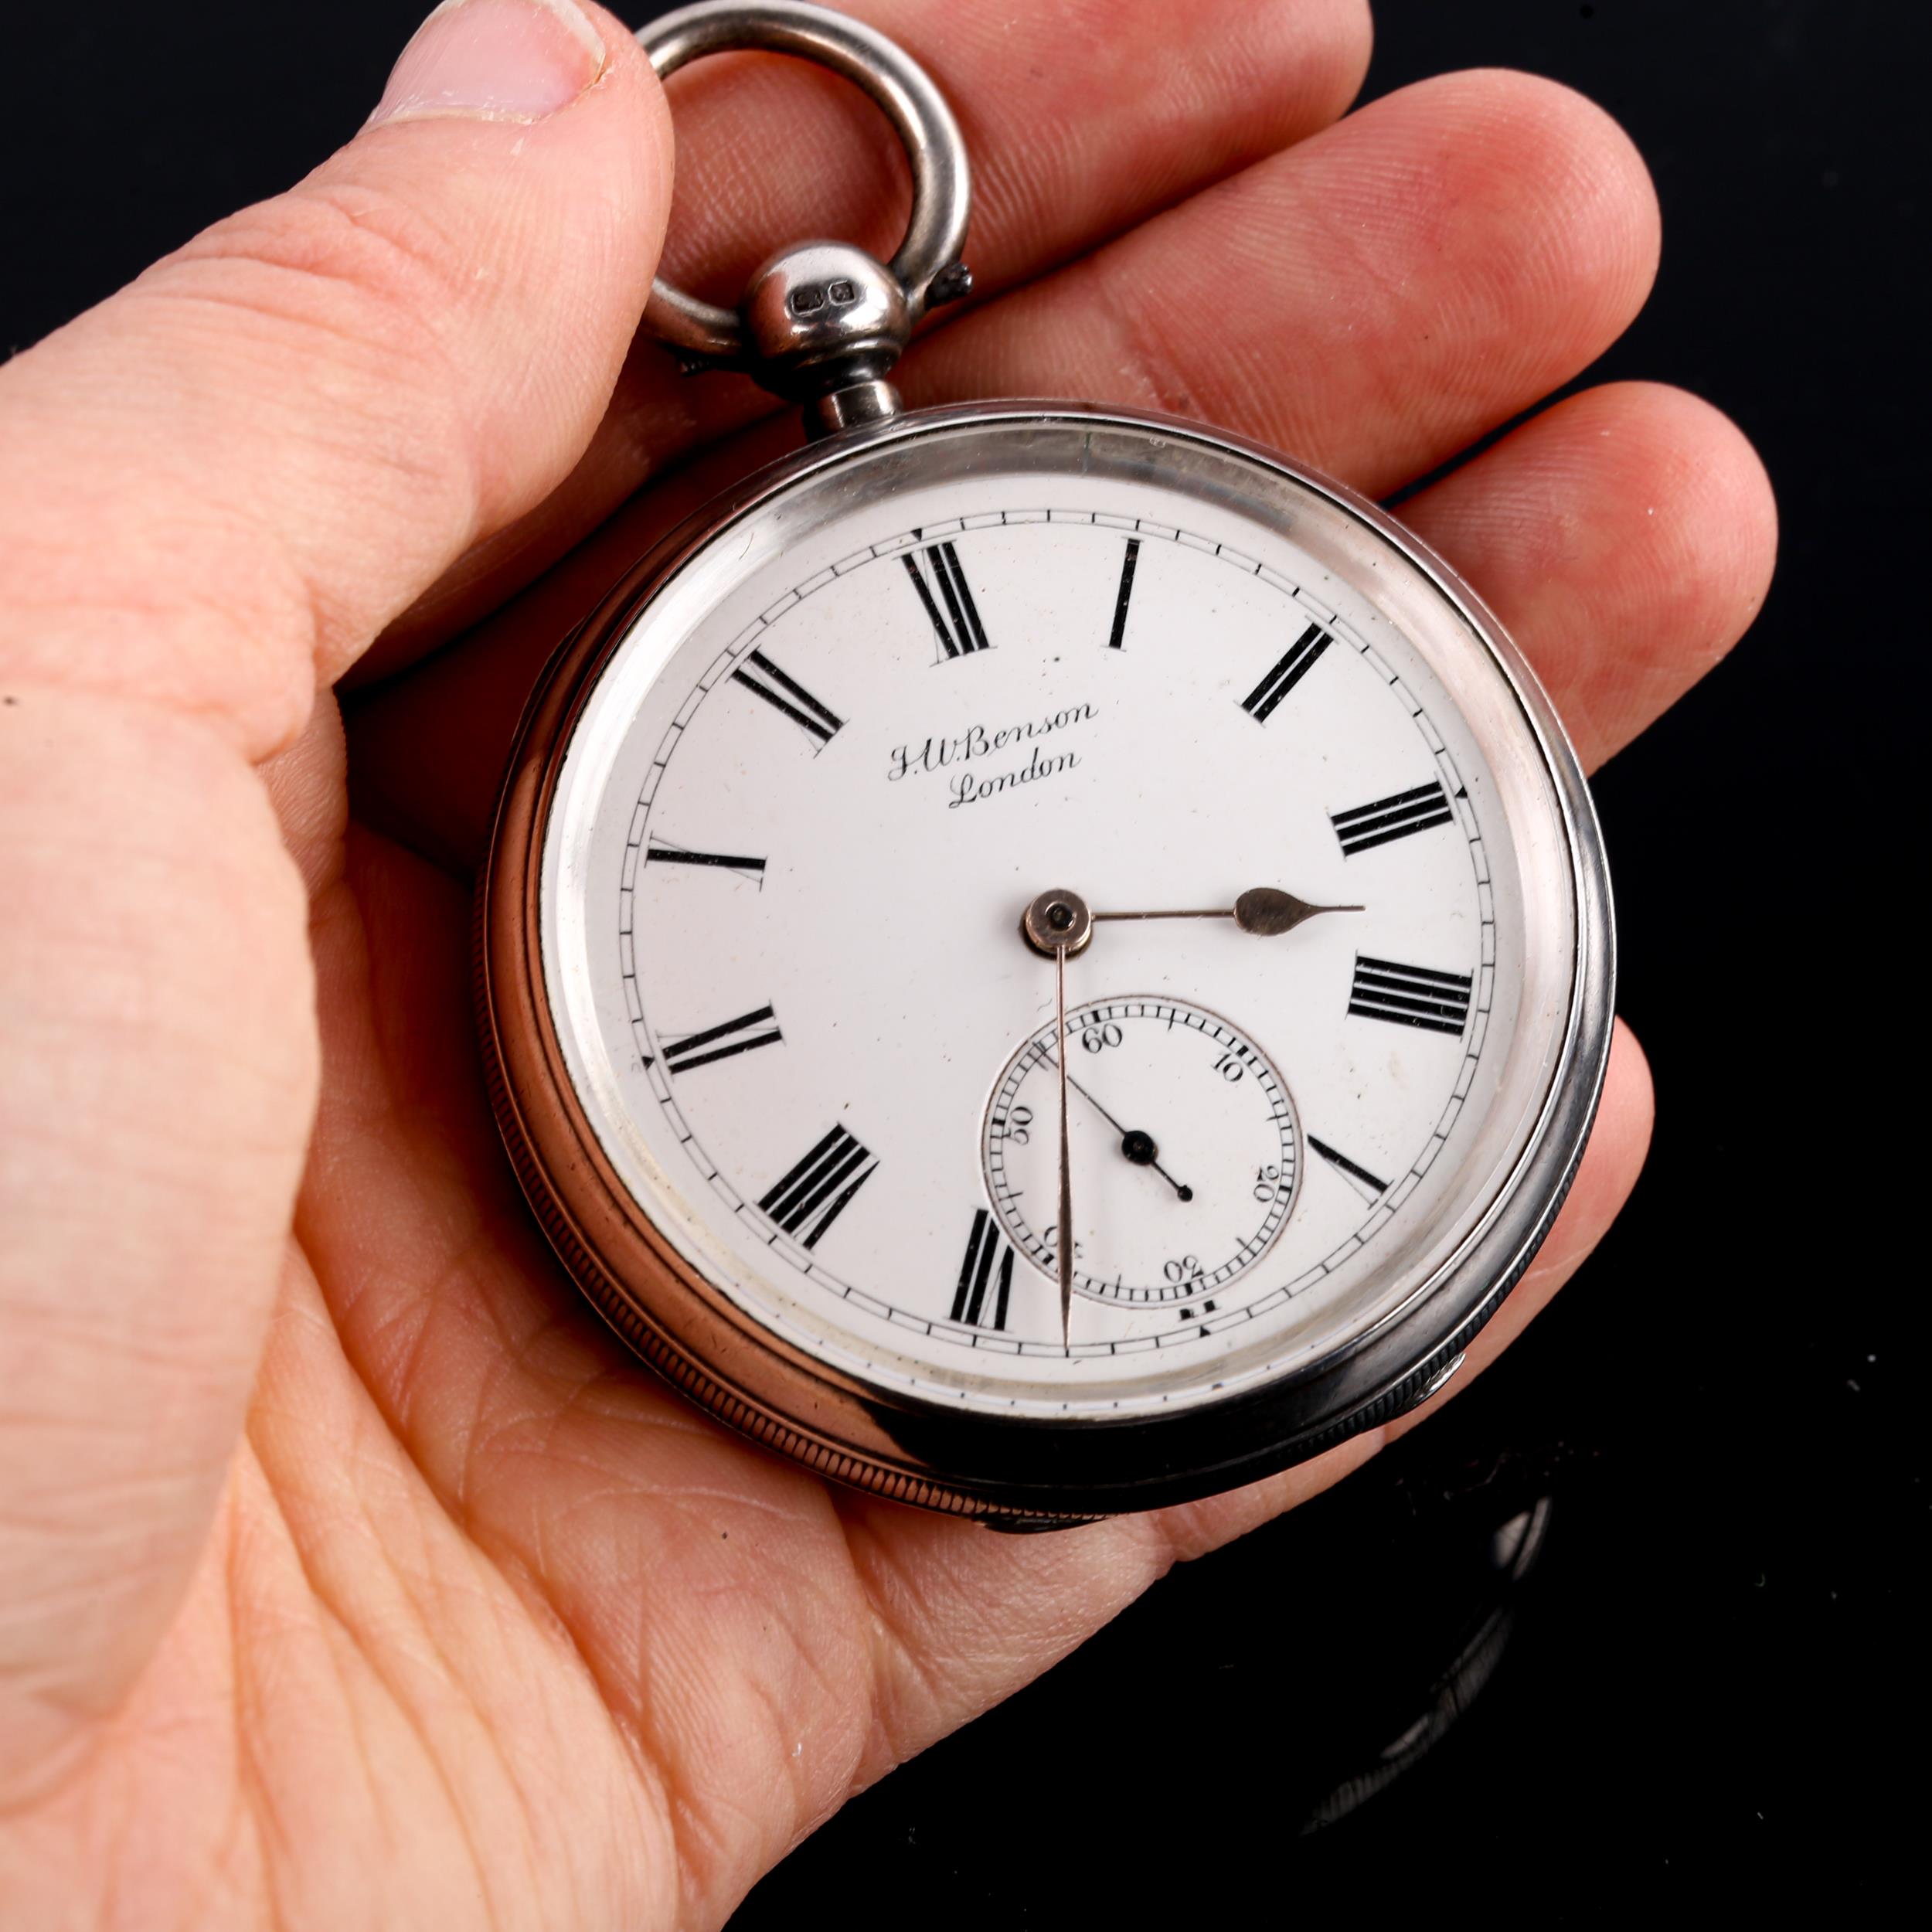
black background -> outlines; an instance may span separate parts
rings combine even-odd
[[[1927,318],[1911,269],[1923,250],[1920,9],[1879,0],[1384,0],[1369,94],[1451,67],[1505,63],[1566,80],[1618,116],[1651,164],[1665,209],[1665,267],[1648,311],[1589,377],[1647,376],[1696,389],[1733,415],[1764,454],[1781,501],[1783,554],[1769,606],[1736,655],[1597,781],[1621,903],[1621,1001],[1655,1064],[1659,1124],[1645,1179],[1600,1253],[1506,1360],[1435,1423],[1325,1499],[1170,1579],[1049,1678],[855,1802],[761,1886],[734,1922],[741,1932],[811,1923],[1227,1923],[1311,1911],[1424,1914],[1451,1901],[1512,1923],[1690,1900],[1716,1879],[1733,1906],[1813,1872],[1850,1908],[1917,1839],[1928,1495],[1914,1406],[1925,1110],[1916,1100],[1928,952],[1903,923],[1923,891],[1924,556],[1916,447]],[[355,128],[415,19],[411,0],[342,0],[323,12],[213,0],[168,11],[110,0],[77,10],[12,10],[0,158],[0,345],[24,346],[216,216],[284,185]],[[1547,1498],[1539,1560],[1513,1580],[1492,1560],[1492,1532]],[[1326,1829],[1304,1828],[1376,1767],[1400,1774]]]

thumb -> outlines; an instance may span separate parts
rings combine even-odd
[[[666,219],[672,171],[668,115],[649,63],[620,21],[577,0],[444,0],[411,41],[361,135],[290,192],[219,223],[107,302],[0,369],[0,668],[24,680],[104,689],[213,716],[257,758],[296,736],[318,678],[332,679],[464,550],[539,501],[567,471],[604,413],[648,293]]]
[[[316,1089],[315,1022],[304,898],[253,764],[302,730],[316,691],[464,549],[539,499],[570,468],[604,410],[648,290],[669,193],[667,121],[650,67],[619,22],[568,0],[447,0],[410,44],[369,127],[292,192],[230,219],[0,372],[0,1808],[53,1774],[135,1679],[185,1590],[233,1458],[288,1242]]]

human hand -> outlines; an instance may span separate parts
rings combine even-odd
[[[759,1874],[856,1788],[1039,1674],[1162,1573],[1333,1483],[1414,1418],[1251,1488],[1180,1509],[1023,1539],[835,1492],[717,1428],[624,1358],[583,1314],[523,1210],[481,1094],[468,1015],[468,882],[529,661],[530,611],[442,651],[639,486],[681,462],[646,507],[667,518],[794,438],[744,385],[678,381],[652,345],[626,356],[668,212],[668,124],[649,70],[612,15],[573,33],[566,0],[467,0],[431,31],[466,35],[456,69],[418,42],[391,87],[401,107],[286,198],[234,218],[0,373],[0,1916],[10,1923],[716,1925]],[[1634,314],[1654,267],[1657,218],[1641,163],[1597,111],[1548,83],[1469,74],[1405,90],[1333,127],[1366,61],[1366,15],[1349,0],[1046,0],[1029,10],[876,0],[859,9],[928,65],[961,115],[978,168],[977,300],[901,365],[907,401],[1058,393],[1177,410],[1261,439],[1379,495],[1441,463],[1584,367]],[[1578,395],[1507,436],[1402,510],[1493,605],[1533,661],[1590,764],[1614,752],[1722,654],[1753,615],[1770,566],[1774,519],[1762,472],[1734,430],[1680,393],[1628,385]],[[688,183],[673,261],[682,280],[733,289],[765,247],[852,209],[890,243],[871,111],[804,71],[717,61],[677,83]],[[1590,1152],[1556,1232],[1451,1388],[1464,1388],[1574,1270],[1628,1192],[1648,1134],[1648,1077],[1621,1037]],[[389,679],[355,707],[346,747],[333,685]],[[348,757],[377,828],[349,821]]]

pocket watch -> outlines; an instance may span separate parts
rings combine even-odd
[[[520,725],[479,889],[478,999],[492,1102],[522,1185],[568,1273],[637,1354],[719,1419],[829,1478],[901,1501],[1026,1529],[1194,1498],[1274,1471],[1407,1409],[1443,1386],[1547,1233],[1580,1158],[1607,1066],[1614,975],[1609,879],[1587,784],[1552,706],[1494,618],[1440,560],[1372,503],[1277,454],[1205,424],[1086,403],[1016,400],[904,411],[888,377],[920,315],[965,293],[968,171],[957,125],[930,78],[879,33],[815,5],[712,2],[669,14],[640,36],[661,75],[712,51],[760,46],[813,59],[859,85],[891,117],[911,157],[914,193],[906,240],[889,264],[829,241],[788,248],[763,266],[736,312],[658,283],[645,318],[692,369],[735,368],[802,407],[807,440],[638,556],[562,641]]]

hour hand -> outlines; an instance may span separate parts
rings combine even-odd
[[[1311,917],[1321,913],[1364,910],[1361,905],[1316,905],[1274,887],[1258,886],[1241,893],[1231,907],[1135,911],[1096,911],[1090,915],[1094,921],[1193,918],[1230,918],[1244,931],[1257,936],[1272,937],[1288,932]]]

